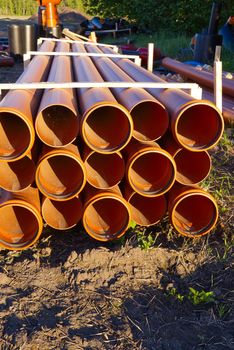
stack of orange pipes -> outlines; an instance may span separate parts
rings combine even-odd
[[[177,232],[190,237],[198,237],[211,231],[218,219],[218,210],[216,202],[211,195],[197,186],[203,180],[208,176],[211,166],[211,160],[207,151],[216,145],[222,135],[224,125],[221,113],[211,102],[203,100],[195,100],[189,95],[179,90],[165,89],[119,88],[95,88],[67,89],[58,88],[41,90],[15,90],[8,92],[0,105],[0,246],[14,250],[26,249],[38,240],[43,230],[43,221],[54,229],[65,230],[73,227],[82,220],[85,231],[93,238],[102,241],[117,239],[126,232],[132,220],[139,225],[148,226],[158,223],[168,212],[172,224]],[[53,59],[49,56],[35,56],[17,82],[101,82],[106,81],[131,82],[135,81],[165,82],[127,59],[115,58],[59,55]],[[40,46],[40,51],[114,53],[109,48],[59,42],[46,41]]]

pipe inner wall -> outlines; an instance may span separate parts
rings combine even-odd
[[[36,128],[37,134],[42,141],[47,145],[53,147],[59,147],[68,145],[76,139],[79,129],[78,118],[75,113],[66,106],[58,105],[51,105],[41,111],[36,120]],[[64,90],[63,92],[65,95],[66,93]]]
[[[165,196],[160,196],[151,198],[147,197],[144,197],[135,192],[131,195],[131,196],[128,201],[131,206],[132,218],[138,225],[144,226],[148,226],[153,225],[157,223],[162,219],[165,214],[167,210],[167,202],[165,198]]]
[[[188,185],[197,184],[205,179],[209,174],[211,167],[211,159],[208,153],[204,151],[205,152],[192,152],[185,149],[180,149],[174,157],[175,162],[177,167],[176,180],[180,183],[184,185]]]
[[[41,220],[38,214],[29,207],[24,204],[18,204],[10,203],[5,205],[0,208],[0,245],[10,249],[16,248],[21,249],[25,248],[33,243],[36,239],[42,230],[43,225]]]
[[[101,189],[107,189],[112,187],[116,185],[121,181],[124,176],[125,170],[125,166],[124,161],[120,153],[104,154],[99,153],[95,152],[91,152],[85,160],[84,164],[85,164],[87,175],[87,181],[94,187]]]
[[[46,197],[42,206],[42,214],[44,219],[49,226],[58,230],[65,230],[69,229],[73,227],[81,220],[82,214],[82,204],[79,198],[75,197],[70,200],[64,201],[54,201]]]
[[[173,184],[175,180],[176,173],[176,169],[173,160],[168,156],[160,151],[154,150],[150,150],[152,151],[142,152],[139,154],[130,162],[127,174],[128,179],[131,186],[136,192],[143,196],[157,196],[162,194],[168,191]]]
[[[217,143],[221,136],[223,131],[223,123],[219,113],[215,109],[214,107],[204,104],[188,104],[179,114],[176,120],[175,125],[174,135],[177,140],[181,145],[189,150],[193,151],[197,151],[206,150],[212,147]]]
[[[30,186],[34,182],[36,167],[34,162],[27,156],[17,161],[11,162],[0,162],[0,187],[8,191],[12,191],[14,192],[23,190]]]
[[[83,224],[88,234],[94,238],[101,241],[107,241],[111,240],[116,239],[122,236],[128,228],[130,220],[130,214],[128,209],[123,200],[114,197],[108,196],[103,196],[92,201],[86,208],[83,217]]]
[[[36,174],[36,179],[39,190],[46,196],[52,199],[57,200],[66,200],[76,196],[83,188],[85,182],[85,178],[84,171],[82,165],[78,160],[78,159],[69,155],[59,155],[57,154],[48,156],[41,161],[38,166]]]
[[[31,148],[31,144],[34,140],[35,134],[33,128],[33,126],[27,123],[27,119],[23,120],[20,115],[15,112],[4,111],[4,109],[0,111],[0,160],[9,161],[13,160],[19,157],[28,151],[26,150]]]
[[[218,214],[217,208],[212,200],[208,197],[201,194],[191,193],[186,195],[177,202],[174,207],[172,211],[171,216],[172,222],[176,230],[183,235],[190,236],[194,237],[206,234],[213,228],[216,223]]]
[[[132,131],[132,126],[126,112],[116,105],[111,107],[111,103],[106,105],[102,104],[90,110],[86,115],[83,121],[82,127],[82,131],[83,137],[86,143],[89,147],[95,151],[102,153],[112,153],[117,151],[121,149],[126,146],[129,141],[131,137]]]
[[[168,118],[166,118],[166,114],[162,108],[160,104],[150,101],[143,101],[145,102],[140,102],[131,110],[131,114],[133,121],[134,126],[133,137],[138,140],[143,142],[148,141],[154,141],[160,138],[164,134],[168,127]]]

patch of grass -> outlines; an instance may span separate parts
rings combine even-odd
[[[184,301],[185,295],[180,294],[177,290],[177,289],[173,287],[174,288],[172,288],[168,291],[168,295],[171,296],[175,297],[179,302],[180,302]]]
[[[219,303],[216,308],[216,312],[218,316],[220,319],[224,319],[231,311],[232,309],[231,305],[230,305],[223,303]]]
[[[179,293],[177,289],[174,287],[167,292],[168,296],[171,296],[178,300],[180,302],[182,302],[186,300],[186,299],[190,301],[193,305],[197,305],[209,303],[215,301],[215,296],[213,291],[207,291],[203,290],[199,291],[194,288],[190,287],[189,288],[189,293],[187,294],[183,294]],[[220,310],[220,313],[224,312],[224,310]]]
[[[137,236],[138,246],[142,249],[147,250],[153,247],[156,241],[157,237],[151,233],[147,234],[144,232],[140,232],[136,234],[138,235]]]
[[[214,293],[211,291],[207,291],[203,290],[199,291],[191,287],[189,289],[188,299],[192,302],[193,305],[198,305],[207,303],[216,301],[215,300],[214,297]]]
[[[166,56],[183,61],[189,60],[193,60],[193,53],[190,47],[191,37],[182,33],[180,34],[175,34],[170,32],[164,31],[159,32],[150,34],[139,33],[130,35],[126,37],[122,37],[116,40],[116,39],[112,37],[108,37],[102,38],[102,42],[111,44],[115,43],[119,40],[122,44],[124,40],[126,43],[127,41],[132,42],[138,47],[147,47],[148,43],[154,43],[156,47],[161,50],[162,55]],[[227,49],[222,48],[222,52],[221,59],[223,63],[223,70],[231,72],[234,72],[234,67],[233,52]]]

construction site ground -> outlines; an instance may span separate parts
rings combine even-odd
[[[66,232],[59,232],[46,227],[40,241],[30,249],[19,252],[0,250],[0,349],[42,350],[59,349],[76,349],[94,350],[98,349],[145,350],[219,350],[234,349],[234,293],[233,228],[232,177],[234,168],[233,155],[233,141],[230,128],[219,144],[212,150],[213,170],[203,186],[209,189],[218,201],[220,210],[220,220],[215,230],[209,235],[197,240],[181,237],[171,229],[167,218],[159,225],[146,229],[136,227],[129,230],[125,237],[115,242],[105,244],[97,242],[88,237],[81,225]],[[23,70],[22,63],[17,63],[13,68],[0,68],[0,82],[14,82]],[[4,27],[0,20],[0,30]]]

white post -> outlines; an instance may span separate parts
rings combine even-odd
[[[116,47],[113,47],[113,51],[116,51],[114,52],[119,53],[119,49],[118,46],[114,46]]]
[[[214,101],[217,108],[222,112],[222,61],[220,61],[221,51],[221,46],[216,46],[215,56],[214,65]]]
[[[29,53],[27,53],[23,55],[23,59],[24,69],[26,69],[30,62],[31,56]]]
[[[140,57],[141,56],[139,56],[135,58],[135,63],[137,66],[141,66],[141,61],[142,61]]]
[[[149,43],[148,46],[148,58],[147,67],[148,71],[153,72],[153,61],[154,57],[153,59],[154,51],[154,43]]]
[[[202,98],[202,88],[198,86],[197,87],[193,87],[191,90],[191,96],[195,99],[201,100]]]

